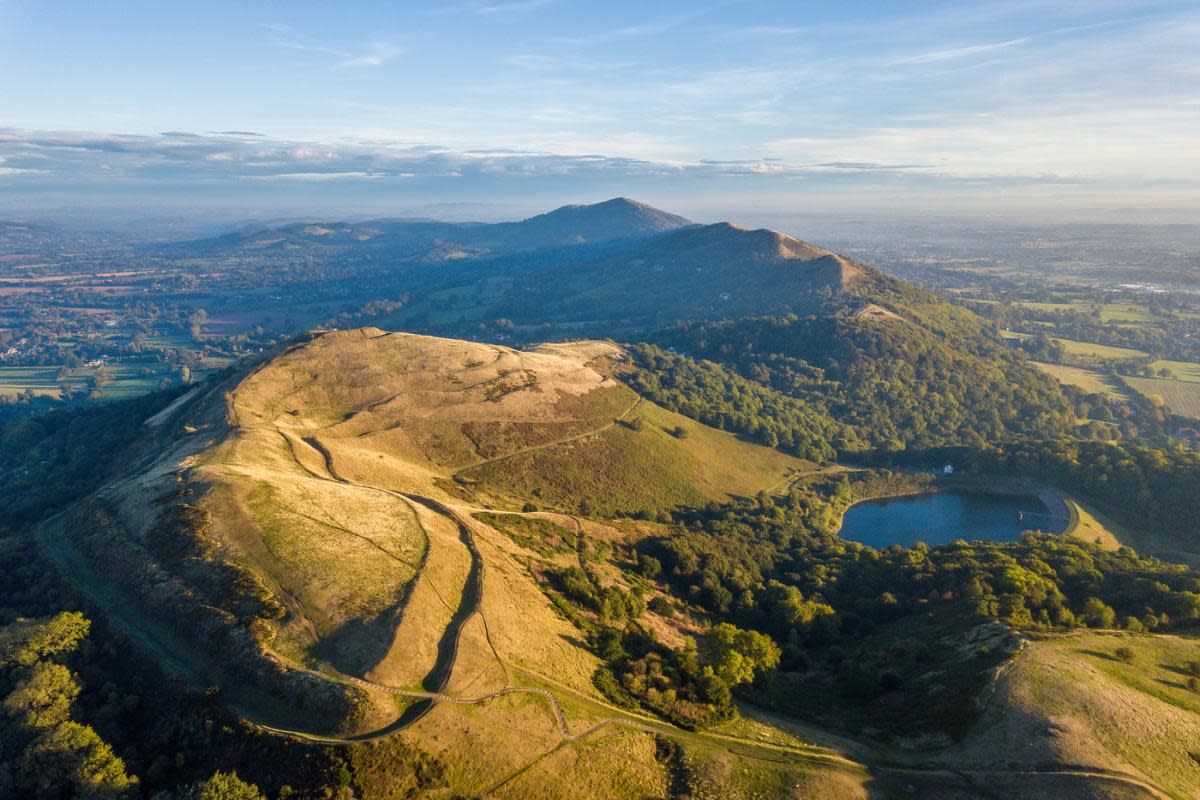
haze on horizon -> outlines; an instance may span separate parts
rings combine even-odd
[[[1195,3],[1152,0],[1069,2],[1010,0],[968,6],[937,2],[805,3],[754,1],[586,4],[575,0],[464,0],[455,4],[360,2],[351,11],[319,2],[170,4],[0,1],[0,215],[22,217],[80,208],[109,215],[199,213],[228,217],[402,215],[495,219],[533,214],[561,204],[628,195],[698,219],[746,218],[820,212],[984,214],[1019,218],[1182,221],[1200,211],[1200,10]]]

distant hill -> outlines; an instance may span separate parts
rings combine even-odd
[[[602,243],[616,240],[646,238],[693,225],[689,220],[624,197],[591,205],[570,205],[518,222],[478,227],[473,230],[482,240],[503,242],[520,249]]]
[[[361,223],[313,222],[244,230],[214,238],[175,244],[165,248],[172,253],[189,252],[207,255],[298,250],[321,256],[360,251],[396,259],[455,260],[545,249],[602,244],[618,241],[642,239],[693,224],[684,218],[623,197],[591,205],[571,205],[521,221],[494,224],[474,223],[451,223],[425,220],[381,219]]]
[[[827,298],[888,280],[884,276],[822,248],[767,229],[750,230],[726,223],[682,228],[603,257],[567,268],[547,267],[516,276],[507,313],[515,321],[546,319],[584,326],[587,331],[621,333],[630,329],[650,329],[684,319],[718,319],[749,314],[812,312]]]

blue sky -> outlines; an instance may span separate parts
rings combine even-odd
[[[999,0],[991,3],[849,2],[583,2],[579,0],[448,0],[444,2],[75,2],[0,0],[0,209],[94,205],[218,208],[265,213],[393,213],[441,208],[447,215],[502,216],[625,193],[699,215],[735,216],[759,208],[877,208],[1043,213],[1045,209],[1200,208],[1200,4],[1193,2]]]

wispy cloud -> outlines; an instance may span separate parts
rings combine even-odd
[[[272,34],[272,45],[281,48],[323,56],[333,59],[338,67],[348,68],[382,66],[403,53],[405,49],[396,42],[376,39],[369,42],[363,47],[353,49],[333,46],[297,32],[291,26],[270,24],[261,26]]]
[[[798,164],[776,159],[712,160],[651,160],[586,152],[548,152],[497,148],[458,150],[430,145],[406,145],[377,141],[305,142],[223,135],[182,135],[178,132],[153,136],[114,135],[88,132],[55,132],[0,129],[0,162],[6,175],[52,175],[57,180],[82,184],[96,181],[147,180],[185,182],[195,180],[242,180],[327,181],[424,177],[457,178],[474,175],[522,177],[577,175],[622,175],[630,177],[653,175],[772,175],[827,171],[831,169],[866,171],[917,169],[917,164],[840,163]]]
[[[764,40],[796,37],[812,32],[812,29],[799,26],[765,25],[750,26],[730,29],[722,32],[722,38],[734,40]]]
[[[891,65],[922,64],[937,63],[988,54],[1022,45],[1031,41],[1030,37],[1022,37],[1004,41],[978,44],[926,52],[890,61]]]
[[[693,20],[705,13],[705,9],[698,9],[690,12],[646,22],[618,27],[607,30],[584,34],[546,37],[545,41],[554,43],[578,46],[604,44],[625,40],[657,36],[668,33]]]
[[[557,0],[513,0],[509,2],[498,2],[481,4],[474,9],[476,13],[488,16],[523,13],[553,5]]]
[[[361,53],[346,58],[340,62],[338,66],[349,67],[380,66],[390,61],[404,52],[403,48],[395,43],[383,41],[370,42]]]

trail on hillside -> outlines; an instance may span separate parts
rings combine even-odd
[[[355,484],[351,485],[391,494],[422,505],[454,521],[472,555],[472,571],[480,570],[472,590],[466,590],[456,618],[460,624],[449,626],[443,640],[453,642],[434,670],[445,670],[436,690],[419,691],[384,685],[353,676],[341,677],[363,688],[426,701],[423,706],[377,731],[345,738],[321,737],[299,734],[302,738],[331,743],[353,743],[377,740],[403,732],[439,704],[479,705],[517,694],[531,695],[548,703],[561,739],[556,746],[537,756],[487,789],[488,795],[504,787],[562,748],[613,726],[676,738],[693,736],[787,754],[792,759],[869,772],[897,779],[948,781],[976,791],[986,792],[985,779],[1002,775],[1014,777],[1067,777],[1115,783],[1141,791],[1156,800],[1170,800],[1169,796],[1141,778],[1124,773],[1078,768],[1022,770],[954,769],[933,765],[866,764],[835,753],[819,752],[712,732],[690,735],[666,723],[625,713],[605,717],[578,731],[572,731],[558,695],[546,688],[510,685],[478,696],[455,696],[445,692],[465,622],[478,613],[494,657],[509,674],[492,641],[482,609],[484,565],[474,540],[474,532],[460,510],[428,497]],[[335,470],[332,454],[316,438],[304,439],[321,454],[331,479],[348,484]],[[568,514],[576,529],[576,553],[581,567],[592,580],[584,562],[585,531],[579,518]],[[999,679],[1007,669],[1001,668],[995,677]],[[294,732],[275,730],[292,736]],[[622,417],[637,406],[636,402]],[[1011,668],[1015,658],[1005,666]],[[518,511],[519,516],[532,516]]]
[[[586,431],[568,436],[549,440],[541,443],[520,448],[490,459],[486,459],[462,468],[459,473],[511,459],[519,456],[596,436],[606,432],[622,422],[643,402],[643,398],[638,397],[628,408],[608,422]]]

